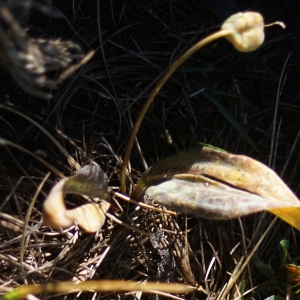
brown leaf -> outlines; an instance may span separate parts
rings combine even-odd
[[[298,265],[292,264],[287,264],[282,266],[288,270],[289,279],[288,282],[291,283],[296,284],[300,284],[300,267]]]
[[[44,203],[43,208],[43,214],[44,224],[54,228],[67,227],[71,226],[76,221],[80,227],[89,232],[95,232],[101,228],[105,221],[105,215],[111,205],[106,201],[102,201],[99,203],[90,203],[83,205],[71,210],[67,210],[63,200],[66,193],[71,193],[85,195],[92,198],[100,198],[104,200],[109,200],[107,176],[97,165],[91,165],[83,168],[75,175],[69,178],[66,178],[58,182],[52,189]]]
[[[186,212],[212,219],[226,219],[238,217],[257,212],[268,210],[300,230],[300,222],[299,218],[300,206],[299,200],[283,182],[274,171],[258,161],[242,155],[236,155],[212,148],[202,146],[189,149],[165,159],[148,169],[141,177],[132,196],[133,199],[139,199],[143,190],[157,202],[181,212]]]
[[[99,230],[104,224],[106,218],[106,214],[109,208],[110,208],[110,204],[106,201],[102,201],[102,202],[95,204],[97,203],[90,203],[83,205],[71,210],[67,210],[66,213],[67,216],[72,218],[77,221],[80,227],[88,232],[95,232]]]

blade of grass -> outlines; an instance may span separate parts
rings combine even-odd
[[[31,202],[26,214],[24,222],[24,227],[21,240],[20,243],[20,258],[21,268],[21,272],[25,280],[25,282],[27,282],[26,277],[26,275],[24,271],[24,267],[23,263],[24,257],[25,247],[26,229],[28,226],[30,216],[35,203],[38,196],[42,188],[49,177],[50,175],[50,173],[48,173],[42,181],[39,186]],[[39,246],[38,250],[39,254],[39,257],[41,257],[41,250]]]
[[[1,145],[8,146],[6,145],[11,146],[17,148],[17,149],[30,155],[35,158],[48,168],[53,172],[60,178],[65,178],[65,177],[60,171],[50,164],[43,159],[25,148],[14,143],[10,141],[0,138],[0,147]]]
[[[202,92],[202,94],[214,104],[216,105],[220,112],[223,116],[225,118],[230,122],[232,126],[236,128],[243,136],[253,148],[257,151],[258,151],[257,147],[256,146],[245,130],[242,127],[234,118],[214,97],[209,94],[205,92]]]
[[[39,124],[32,119],[20,112],[10,107],[0,104],[0,108],[2,108],[12,112],[22,117],[30,122],[40,129],[43,133],[47,135],[50,139],[57,147],[62,153],[64,155],[65,155],[68,161],[76,170],[80,170],[81,168],[80,166],[74,159],[59,142],[45,129]]]
[[[275,223],[277,219],[277,217],[273,219],[273,220],[269,225],[258,241],[249,255],[246,259],[241,268],[239,264],[238,264],[227,284],[225,289],[223,291],[218,297],[217,300],[221,300],[226,299],[226,297],[246,267],[249,263],[254,254],[257,250],[268,233]],[[243,260],[245,256],[243,256],[241,260]]]
[[[128,281],[117,280],[115,281],[111,280],[107,280],[99,281],[93,280],[91,281],[87,281],[76,284],[73,282],[49,283],[44,285],[32,285],[22,286],[12,291],[7,293],[0,298],[0,300],[12,300],[23,299],[30,294],[51,293],[72,293],[80,291],[99,291],[103,292],[124,291],[140,291],[150,293],[156,293],[156,291],[180,294],[184,294],[189,292],[195,289],[185,284],[159,283],[151,282],[139,283]]]

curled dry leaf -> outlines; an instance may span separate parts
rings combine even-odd
[[[97,165],[91,165],[83,168],[75,175],[60,181],[54,186],[44,203],[43,208],[43,214],[44,224],[54,228],[67,227],[71,226],[76,221],[80,227],[89,232],[95,232],[101,228],[105,221],[105,216],[110,206],[109,202],[105,201],[110,199],[108,191],[108,182],[106,174]],[[103,201],[96,203],[89,203],[67,211],[67,209],[64,203],[64,196],[69,193],[85,195],[92,198],[99,198]]]
[[[293,264],[287,264],[282,266],[288,270],[288,281],[289,283],[298,284],[300,283],[300,266]]]
[[[132,199],[139,199],[144,191],[157,202],[180,212],[192,213],[208,219],[230,219],[266,210],[274,214],[300,230],[300,201],[278,176],[275,172],[263,164],[251,158],[241,155],[236,155],[209,147],[200,146],[192,148],[165,159],[148,169],[141,177],[132,195]]]

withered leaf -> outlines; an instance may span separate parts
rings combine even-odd
[[[180,212],[185,212],[195,214],[205,218],[214,219],[230,219],[266,210],[278,216],[300,230],[300,201],[278,176],[275,172],[263,164],[249,157],[233,154],[213,148],[202,146],[189,149],[167,158],[154,165],[143,174],[138,183],[132,196],[133,199],[139,199],[144,191],[157,202]]]
[[[287,264],[282,266],[288,270],[289,283],[298,284],[300,283],[300,266],[293,264]]]
[[[43,208],[43,217],[45,225],[48,225],[54,228],[67,227],[71,226],[76,221],[80,227],[89,232],[95,232],[101,228],[105,221],[105,216],[110,206],[109,202],[108,183],[106,174],[96,165],[91,165],[85,167],[72,177],[63,179],[56,184],[52,189],[44,203]],[[89,203],[67,211],[63,198],[67,193],[71,193],[85,195],[92,198],[99,198],[103,200],[98,203]]]

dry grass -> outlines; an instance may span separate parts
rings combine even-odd
[[[184,282],[201,287],[194,294],[177,296],[189,299],[239,299],[243,291],[257,300],[275,293],[272,288],[253,294],[266,279],[253,265],[251,259],[236,279],[235,276],[273,219],[272,215],[260,214],[233,221],[216,222],[182,215],[176,217],[135,207],[116,197],[107,222],[99,233],[90,236],[74,226],[66,230],[53,230],[43,225],[41,219],[41,207],[46,195],[57,180],[75,173],[78,168],[95,160],[108,175],[112,189],[118,190],[122,157],[132,124],[155,83],[172,61],[198,40],[217,29],[219,22],[202,1],[169,1],[82,1],[62,2],[54,0],[51,5],[55,11],[63,14],[63,18],[45,17],[41,11],[33,10],[28,22],[28,33],[37,37],[70,39],[80,45],[86,53],[92,49],[97,50],[93,59],[52,92],[54,99],[47,101],[32,97],[18,89],[5,70],[1,69],[0,92],[1,96],[0,119],[0,293],[23,284],[100,279],[120,279],[138,281]],[[146,167],[171,154],[188,147],[195,141],[205,142],[232,152],[245,154],[271,165],[295,192],[299,192],[299,157],[298,134],[300,126],[298,47],[299,29],[292,2],[282,9],[279,1],[266,1],[262,4],[251,1],[238,1],[242,8],[251,8],[263,12],[267,23],[278,19],[287,23],[286,32],[276,28],[268,28],[266,44],[256,52],[249,54],[239,54],[224,40],[208,46],[188,60],[165,85],[147,114],[137,138],[139,148],[135,147],[131,157],[131,172],[126,184],[130,192]],[[274,268],[279,279],[286,280],[280,265],[279,241],[284,238],[291,240],[291,254],[299,254],[299,234],[280,221],[276,221],[263,240],[256,253],[261,260]],[[226,108],[245,129],[259,150],[258,154],[230,124],[203,92],[213,97]],[[166,298],[161,295],[147,295],[136,292],[105,294],[89,292],[75,295],[80,299]],[[70,207],[84,201],[78,196],[68,196],[67,201]],[[39,298],[75,298],[72,294],[68,296],[42,294]],[[172,138],[172,144],[168,143],[165,134],[167,129]],[[225,298],[224,290],[229,282],[233,283]],[[37,193],[39,187],[50,171],[49,177]],[[114,218],[127,224],[129,228],[115,222]],[[278,119],[273,130],[275,113]]]

